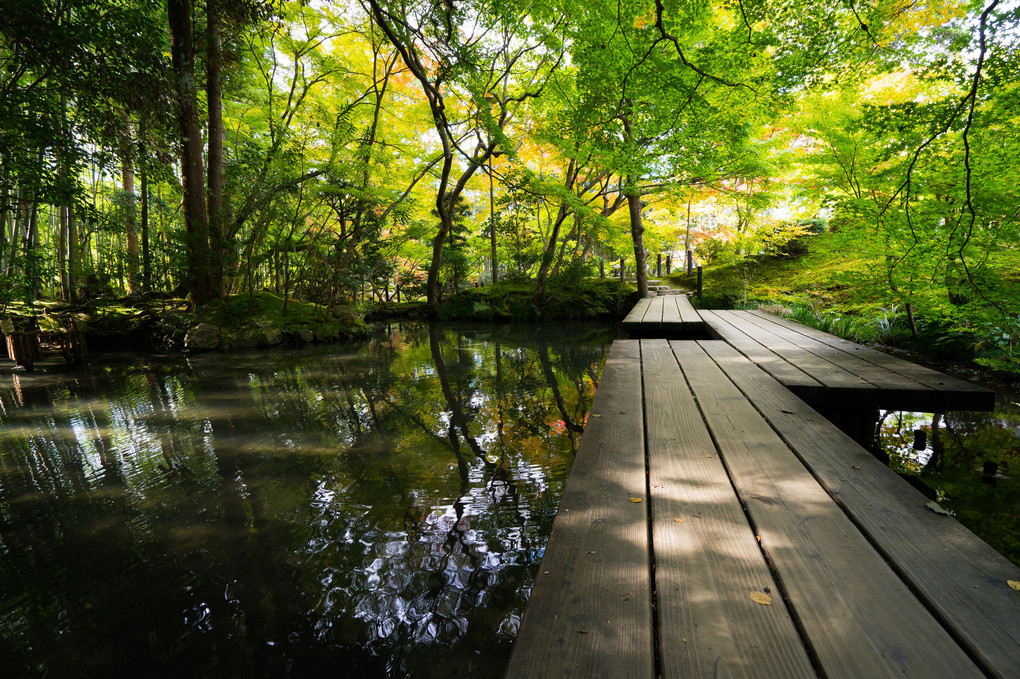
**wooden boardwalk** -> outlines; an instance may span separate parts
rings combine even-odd
[[[507,677],[1013,677],[1020,668],[1020,595],[1007,582],[1020,580],[1020,570],[953,519],[929,510],[924,497],[788,390],[775,377],[724,341],[617,340],[610,354],[507,671]]]
[[[623,327],[630,337],[698,338],[704,335],[705,325],[698,312],[694,309],[686,295],[661,295],[653,297],[639,299],[635,306],[622,322]]]
[[[990,390],[762,311],[696,311],[685,296],[641,298],[623,322],[623,328],[631,338],[702,339],[709,338],[724,340],[809,404],[822,409],[903,410],[926,412],[944,412],[948,410],[993,410],[995,394]]]

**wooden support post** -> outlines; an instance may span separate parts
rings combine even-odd
[[[693,272],[693,251],[689,249],[686,252],[686,257],[687,275],[691,275]]]
[[[604,260],[600,259],[599,264],[599,272],[600,278],[604,279],[605,277],[605,264]]]
[[[924,450],[927,445],[927,432],[923,429],[915,429],[913,433],[913,449],[919,451]]]
[[[656,269],[656,276],[662,277],[662,254],[658,252],[657,256]]]
[[[42,358],[39,334],[38,330],[31,331],[15,331],[6,335],[7,356],[17,364],[29,371],[34,370],[34,362]]]
[[[697,296],[699,299],[702,298],[703,286],[703,268],[700,264],[697,268]]]
[[[982,482],[989,485],[997,485],[998,463],[994,461],[984,461],[982,472]]]
[[[623,282],[626,280],[625,276],[624,259],[620,257],[619,264],[620,281]]]
[[[396,287],[396,299],[397,303],[401,303],[401,294],[400,296],[401,290],[399,283]]]
[[[669,275],[671,271],[671,255],[667,255],[666,258],[666,275]]]

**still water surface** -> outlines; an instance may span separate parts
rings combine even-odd
[[[951,412],[940,414],[905,412],[887,412],[882,414],[878,430],[878,443],[889,456],[891,468],[912,480],[914,485],[1006,557],[1020,565],[1020,393],[999,392],[995,412]]]
[[[0,376],[0,676],[168,676],[499,677],[503,671],[613,335],[595,326],[461,328],[414,325],[392,328],[384,337],[349,346],[195,356],[106,358],[66,375]]]

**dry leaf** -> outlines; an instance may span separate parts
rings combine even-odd
[[[1008,580],[1007,583],[1011,589],[1015,590],[1016,591],[1020,591],[1020,581],[1010,580]]]
[[[928,501],[925,506],[930,510],[938,514],[945,515],[949,515],[949,512],[944,509],[935,501]]]
[[[683,523],[684,521],[684,519],[680,518],[674,518],[674,521],[678,523]]]
[[[858,471],[862,470],[862,467],[858,465],[853,465],[851,468]]]
[[[633,503],[638,503],[642,502],[642,499],[638,497],[631,497],[630,500]]]
[[[585,554],[594,554],[597,552],[593,550],[589,550],[585,552],[587,553]]]
[[[757,603],[764,605],[772,605],[773,601],[772,597],[770,595],[760,591],[750,591],[750,598]]]

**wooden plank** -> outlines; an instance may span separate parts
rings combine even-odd
[[[637,324],[642,321],[650,303],[650,298],[640,298],[628,314],[623,321],[623,325]]]
[[[694,324],[696,325],[704,323],[698,311],[695,310],[689,299],[686,295],[673,295],[677,304],[681,319],[684,324]]]
[[[916,381],[944,393],[941,410],[994,410],[995,395],[993,391],[958,378],[953,377],[931,369],[823,332],[788,319],[758,310],[748,312],[771,323],[781,325],[836,348],[852,354],[859,358]]]
[[[937,409],[942,399],[938,391],[911,378],[865,360],[855,354],[801,333],[794,329],[771,321],[748,311],[732,311],[766,331],[804,348],[819,357],[857,376],[878,388],[874,394],[875,400],[871,405],[875,408],[903,410],[919,410],[929,412]]]
[[[731,311],[717,311],[716,315],[724,319],[736,328],[800,369],[825,387],[827,403],[844,407],[874,407],[875,396],[880,392],[876,387],[858,376],[813,353],[806,347],[763,329],[749,321],[747,316]]]
[[[639,348],[638,341],[618,340],[612,346],[575,461],[573,465],[509,663],[506,677],[619,677],[652,678],[654,671],[653,629],[647,518],[646,482]]]
[[[641,325],[657,329],[661,326],[663,311],[663,299],[658,296],[649,298],[649,304]]]
[[[664,327],[679,327],[682,322],[679,309],[676,303],[676,295],[662,296],[656,298],[661,300],[663,309],[661,321]]]
[[[1009,580],[1020,581],[1020,569],[951,517],[939,515],[927,509],[925,498],[884,465],[729,346],[717,342],[701,344],[734,383],[789,444],[815,476],[915,590],[992,677],[1014,677],[1020,665],[1020,597],[1006,585]]]
[[[819,382],[754,339],[737,329],[715,312],[702,310],[701,315],[709,331],[712,335],[729,343],[773,377],[803,398],[813,403],[822,403],[825,399],[825,389]]]
[[[790,615],[778,595],[773,606],[763,606],[750,600],[749,591],[778,591],[761,551],[678,364],[665,340],[642,341],[642,360],[655,569],[656,604],[662,677],[801,677],[816,676]]]
[[[672,346],[716,442],[736,490],[757,530],[770,563],[826,677],[975,677],[984,675],[916,598],[761,416],[696,342],[672,342]]]

